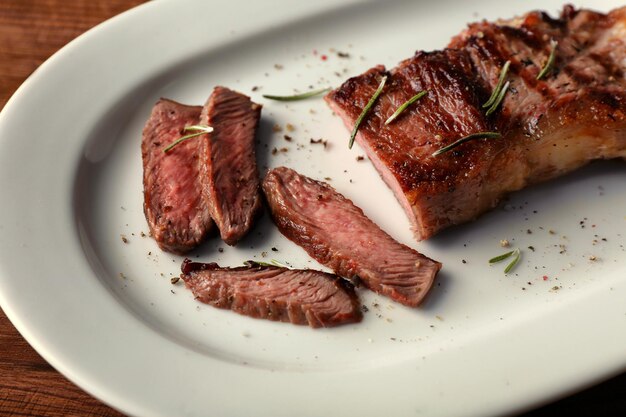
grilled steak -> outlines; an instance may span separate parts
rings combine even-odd
[[[476,23],[453,39],[448,49],[432,52],[419,52],[388,72],[381,65],[349,80],[325,97],[328,103],[350,129],[385,75],[388,79],[385,88],[361,126],[356,140],[364,149],[384,180],[393,190],[410,218],[417,240],[426,239],[446,227],[471,220],[494,206],[508,193],[566,173],[595,159],[626,158],[626,7],[604,14],[566,6],[557,20],[541,12],[532,12],[522,17],[506,21]],[[506,60],[511,62],[507,78],[511,86],[496,111],[488,117],[481,105],[486,102],[496,86]],[[478,139],[467,142],[446,153],[433,157],[434,152],[468,134],[495,130],[503,135],[500,139]],[[386,120],[400,105],[423,89],[428,91],[427,96],[413,104],[392,123],[385,125]],[[555,62],[538,81],[538,76],[547,63],[553,49]]]
[[[261,105],[254,103],[246,96],[223,87],[216,87],[202,110],[201,123],[213,127],[213,132],[203,136],[201,153],[203,165],[202,173],[207,179],[207,186],[204,191],[210,204],[211,216],[219,228],[223,241],[232,246],[247,233],[261,208],[260,184],[255,155],[255,134],[261,111]]]
[[[365,216],[361,210],[327,184],[307,178],[288,168],[280,167],[269,172],[262,184],[274,221],[285,236],[304,248],[313,258],[334,270],[338,275],[349,278],[358,276],[367,288],[409,306],[417,306],[430,289],[441,264],[396,241]]]
[[[188,106],[166,99],[160,99],[155,105],[143,131],[142,145],[144,204],[144,212],[152,235],[162,249],[173,253],[182,254],[192,249],[200,243],[211,229],[213,223],[210,217],[206,200],[202,193],[203,187],[199,156],[200,142],[192,140],[183,142],[166,154],[163,150],[166,146],[184,135],[183,127],[198,124],[202,106]]]
[[[195,263],[188,260],[183,261],[181,278],[199,301],[224,309],[230,309],[238,313],[248,316],[303,325],[307,324],[314,328],[323,327],[330,327],[342,324],[358,322],[362,319],[359,301],[352,285],[334,275],[318,271],[308,270],[296,270],[253,263],[246,267],[230,268],[221,268],[216,264]]]

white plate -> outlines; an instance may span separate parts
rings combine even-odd
[[[541,7],[555,13],[561,1],[496,1],[316,2],[220,2],[160,0],[126,13],[78,38],[42,66],[13,97],[0,116],[0,304],[13,323],[42,356],[75,383],[107,403],[132,415],[169,416],[173,415],[270,416],[490,415],[523,410],[626,369],[626,258],[624,254],[626,167],[622,162],[597,163],[574,174],[514,195],[509,203],[471,224],[446,231],[428,242],[414,243],[402,210],[368,161],[356,162],[361,149],[346,150],[348,132],[319,99],[287,104],[263,100],[262,93],[284,94],[314,86],[335,85],[379,62],[391,67],[418,49],[439,49],[470,20],[505,17]],[[423,308],[412,310],[363,291],[363,302],[370,309],[362,323],[323,331],[252,319],[201,305],[180,285],[171,285],[170,278],[177,275],[181,258],[161,252],[150,238],[139,235],[148,230],[142,213],[140,132],[153,103],[162,95],[186,103],[203,103],[214,85],[236,88],[264,104],[258,157],[262,166],[288,165],[316,178],[330,177],[332,184],[399,240],[444,263],[439,281]],[[266,216],[237,248],[227,247],[214,237],[197,251],[198,259],[234,266],[269,251],[269,256],[299,267],[318,267],[301,249],[283,239]],[[525,249],[523,259],[512,276],[504,276],[501,265],[489,268],[487,259],[502,252],[501,238]],[[295,125],[291,144],[272,125]],[[605,10],[618,6],[618,1],[589,1],[581,3]],[[308,143],[312,137],[328,140],[328,147]],[[273,148],[289,147],[289,152],[271,155]]]

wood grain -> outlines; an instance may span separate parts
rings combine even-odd
[[[0,0],[0,110],[19,86],[38,66],[61,47],[80,34],[99,23],[144,1],[138,0]],[[40,357],[19,334],[0,309],[0,416],[40,416],[44,417],[77,416],[118,417],[123,415],[88,395],[57,372]],[[611,416],[626,415],[626,373],[578,394],[523,415],[526,417],[540,417],[576,415]]]
[[[0,109],[4,106],[7,100],[24,80],[29,75],[52,54],[77,36],[101,22],[143,2],[146,0],[73,0],[69,1],[57,0],[1,0],[0,5]]]
[[[23,416],[48,416],[52,417],[71,416],[83,416],[118,417],[123,415],[101,403],[78,388],[58,373],[37,354],[18,333],[6,317],[4,313],[0,311],[0,415]]]

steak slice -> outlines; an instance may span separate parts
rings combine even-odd
[[[362,210],[325,183],[313,180],[285,167],[280,167],[270,171],[265,178],[262,185],[274,220],[282,233],[288,238],[305,249],[314,259],[334,270],[338,275],[349,278],[358,276],[367,288],[408,306],[415,307],[422,301],[431,287],[441,264],[396,241],[365,216]]]
[[[207,186],[204,190],[207,200],[211,202],[209,208],[213,219],[219,228],[222,240],[230,245],[234,245],[248,232],[262,207],[259,176],[256,163],[255,150],[255,135],[261,112],[261,105],[252,102],[249,97],[223,87],[216,87],[202,110],[201,123],[213,127],[213,132],[203,136],[202,147],[203,174],[207,179]]]
[[[160,99],[155,105],[143,130],[142,143],[144,211],[152,236],[163,250],[178,254],[186,253],[201,243],[212,228],[213,223],[210,216],[206,199],[202,194],[203,187],[199,155],[200,141],[190,140],[181,143],[166,154],[164,148],[185,134],[183,130],[185,126],[197,124],[200,116],[202,106],[187,106],[168,99]]]
[[[407,212],[417,239],[426,239],[446,227],[471,220],[495,206],[507,194],[531,184],[565,174],[595,159],[626,158],[626,37],[626,7],[604,14],[566,6],[559,19],[554,19],[541,12],[532,12],[522,17],[506,21],[476,23],[453,39],[447,50],[429,52],[419,52],[390,71],[379,65],[349,80],[326,96],[327,102],[350,130],[384,75],[388,76],[387,84],[361,126],[356,139]],[[487,101],[507,60],[511,61],[507,78],[510,88],[495,113],[488,117],[481,105]],[[496,131],[502,134],[502,139],[480,139],[467,142],[444,154],[432,156],[435,151],[467,135],[485,131]],[[400,105],[424,89],[429,94],[411,106],[392,123],[385,125],[385,121]],[[552,51],[552,41],[556,41],[554,66],[543,79],[536,79]]]
[[[313,270],[295,270],[250,262],[248,267],[223,268],[214,263],[196,263],[186,259],[182,265],[182,278],[197,300],[219,308],[229,309],[246,316],[303,325],[308,325],[314,328],[335,326],[348,323],[360,322],[362,318],[359,301],[352,285],[335,275]]]

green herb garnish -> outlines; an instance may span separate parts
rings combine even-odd
[[[508,265],[505,269],[504,272],[506,274],[510,272],[515,266],[519,261],[521,256],[521,253],[519,249],[515,249],[515,250],[513,254],[513,259]]]
[[[501,70],[498,82],[491,95],[487,102],[482,105],[482,108],[490,108],[496,103],[504,84],[506,76],[508,72],[510,65],[510,61],[506,61]]]
[[[363,109],[356,122],[350,138],[349,145],[349,149],[351,149],[353,145],[355,138],[361,123],[367,114],[382,91],[387,80],[387,76],[383,76],[381,80],[380,84],[375,92],[366,105]]]
[[[267,266],[274,266],[278,267],[289,268],[288,266],[282,263],[281,263],[275,259],[271,259],[270,263],[259,261],[252,261],[254,260],[246,261],[245,260],[244,265],[249,267],[253,267],[254,265]]]
[[[479,132],[477,133],[471,134],[460,139],[434,152],[431,156],[437,156],[453,149],[462,144],[471,140],[483,138],[493,139],[502,137],[501,133],[495,132]]]
[[[552,49],[545,65],[541,70],[536,79],[539,80],[541,79],[549,73],[552,69],[554,64],[555,58],[556,49],[558,45],[558,42],[554,40],[553,39],[550,43]]]
[[[412,97],[403,104],[386,120],[385,125],[389,124],[390,123],[394,120],[408,107],[415,102],[423,97],[428,94],[428,91],[424,90],[425,91],[421,91]]]
[[[328,91],[330,91],[330,88],[322,88],[324,89],[315,90],[300,94],[292,95],[288,96],[268,95],[263,95],[264,98],[279,101],[296,101],[305,99],[319,95]]]
[[[211,133],[214,129],[210,126],[202,125],[194,125],[190,126],[186,126],[182,131],[186,132],[190,131],[195,132],[181,137],[163,149],[163,152],[166,153],[184,141],[207,133]]]
[[[490,259],[488,262],[491,264],[500,262],[506,259],[511,256],[514,252],[515,251],[511,251],[506,253],[495,257]]]
[[[489,263],[492,264],[500,262],[512,256],[514,257],[511,262],[507,266],[504,270],[504,273],[507,274],[516,266],[519,261],[521,256],[521,252],[519,248],[501,255],[495,257],[489,260]]]
[[[496,99],[496,100],[490,108],[486,111],[485,115],[488,116],[494,112],[498,107],[502,101],[510,85],[510,81],[507,81],[504,85],[502,89],[500,91]]]

